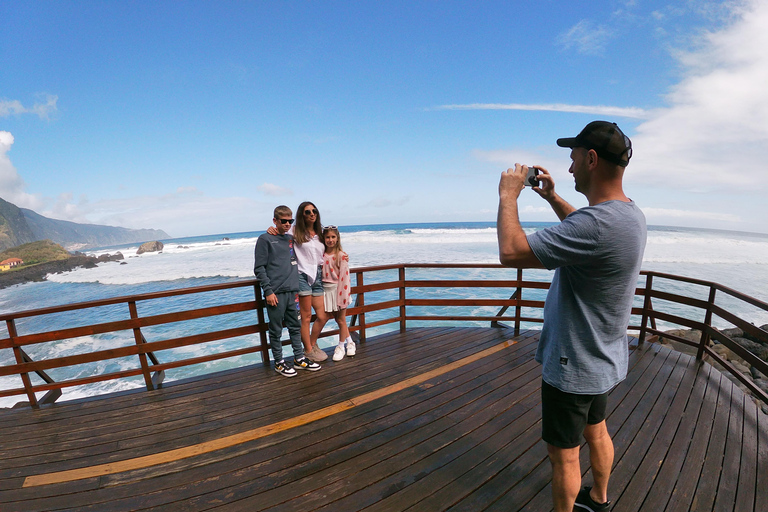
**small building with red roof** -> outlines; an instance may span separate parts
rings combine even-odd
[[[0,271],[5,271],[18,266],[23,265],[23,260],[13,257],[15,258],[9,258],[0,262]]]

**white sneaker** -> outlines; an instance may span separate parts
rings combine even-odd
[[[355,356],[356,350],[355,343],[352,341],[347,341],[346,346],[346,355],[350,357]]]
[[[345,350],[344,345],[340,344],[338,345],[337,345],[334,351],[332,358],[333,361],[339,361],[343,359],[345,355]]]

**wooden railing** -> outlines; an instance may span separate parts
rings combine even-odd
[[[723,345],[768,378],[768,363],[760,358],[717,328],[713,326],[714,317],[718,317],[729,324],[738,328],[764,345],[768,347],[768,332],[741,318],[716,302],[722,298],[750,306],[761,312],[768,311],[768,303],[759,300],[727,287],[712,282],[656,272],[641,272],[646,281],[644,289],[639,289],[637,293],[643,296],[642,321],[639,338],[642,342],[648,334],[673,340],[697,349],[697,358],[701,359],[706,355],[718,363],[749,389],[752,394],[768,405],[768,394],[763,390],[754,384],[753,380],[742,373],[730,362],[716,352],[708,345],[711,339]],[[658,330],[656,324],[657,320],[702,332],[697,343],[682,337]],[[694,312],[685,317],[658,310],[653,307],[653,299],[688,306]],[[691,297],[675,293],[679,290],[666,291],[659,288],[677,288],[683,285],[692,285],[707,297],[706,299]],[[699,320],[688,317],[700,316]]]
[[[0,322],[6,323],[7,337],[0,339],[0,349],[12,349],[16,363],[0,367],[0,377],[19,374],[23,387],[0,390],[0,397],[24,395],[32,407],[55,401],[63,388],[140,375],[147,389],[152,390],[161,384],[166,370],[259,352],[262,362],[269,362],[268,328],[265,318],[265,308],[256,279],[246,279],[233,282],[114,298],[0,315]],[[403,332],[409,324],[443,322],[454,325],[458,322],[488,322],[495,327],[511,327],[518,335],[522,324],[542,323],[541,311],[549,281],[530,279],[531,273],[544,271],[526,270],[528,281],[522,269],[510,269],[497,264],[398,264],[351,269],[356,281],[352,289],[357,301],[347,312],[350,328],[364,343],[368,330],[394,324]],[[646,283],[635,292],[642,307],[633,307],[632,313],[641,323],[628,326],[631,331],[638,331],[641,342],[648,335],[664,337],[698,347],[698,357],[710,356],[738,378],[757,396],[768,404],[768,396],[707,345],[710,339],[717,340],[767,376],[768,365],[712,325],[713,316],[720,317],[768,345],[768,334],[717,304],[718,292],[767,312],[768,304],[715,283],[652,272],[642,272]],[[33,360],[24,349],[41,344],[121,331],[131,333],[133,342],[122,346],[73,355]],[[41,332],[19,333],[16,324],[25,319],[39,319],[65,313],[77,315],[85,311],[110,306],[110,314],[121,318],[101,323],[45,330]],[[217,319],[225,328],[162,339],[159,332],[147,333],[160,326],[212,318],[230,314],[247,315],[243,325],[233,327],[225,320]],[[126,357],[135,358],[136,367],[56,381],[46,371]],[[156,354],[164,351],[245,336],[247,346],[164,362]],[[702,331],[701,338],[697,344],[657,330],[657,320]],[[698,320],[655,309],[654,300],[700,310],[702,318]],[[663,288],[674,288],[681,283],[708,288],[707,300],[683,295]],[[453,276],[462,270],[484,273],[483,279],[438,279],[441,270],[450,270]],[[430,308],[473,308],[472,314],[439,315],[429,314]],[[217,296],[235,295],[222,304],[200,307],[202,294]],[[182,310],[168,312],[155,305],[175,300],[182,301]],[[498,297],[478,297],[479,289],[488,294],[499,288]],[[440,297],[424,297],[424,290],[438,290]],[[486,274],[498,273],[501,279],[487,279]],[[323,336],[335,336],[339,331],[323,331]],[[40,376],[41,383],[32,383],[32,374]],[[35,394],[46,392],[39,400]],[[487,313],[478,314],[478,307]],[[449,291],[454,297],[444,297]]]

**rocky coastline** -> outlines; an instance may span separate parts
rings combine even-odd
[[[96,267],[98,263],[117,261],[121,261],[125,258],[119,251],[114,254],[104,254],[98,257],[77,253],[66,259],[51,261],[0,273],[0,289],[23,283],[44,281],[49,274],[56,274],[70,271],[79,268],[91,268]]]
[[[708,346],[721,357],[726,360],[738,371],[753,382],[762,391],[768,393],[768,377],[724,345],[715,340],[710,340]],[[739,345],[764,361],[768,361],[768,343],[756,338],[738,328],[720,330]],[[768,414],[768,405],[756,398],[748,388],[735,376],[710,357],[705,356],[705,360],[711,364],[733,382],[749,396],[753,398],[762,411]],[[683,353],[695,355],[697,351],[697,347],[692,347],[680,342],[662,336],[657,339],[651,338],[651,340]],[[697,343],[701,341],[701,331],[689,329],[677,329],[666,331],[666,333]],[[768,323],[759,327],[763,331],[768,332]]]

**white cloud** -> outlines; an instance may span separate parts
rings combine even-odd
[[[691,219],[695,220],[716,221],[722,222],[737,223],[742,220],[738,215],[726,213],[721,213],[713,211],[696,211],[648,207],[641,208],[649,223],[657,222],[661,219],[666,221],[685,220]]]
[[[57,112],[57,106],[58,96],[52,95],[44,95],[42,102],[37,102],[31,107],[24,107],[20,101],[16,100],[12,100],[0,99],[0,118],[4,117],[8,117],[12,115],[19,115],[31,113],[36,115],[42,119],[48,119],[52,113]]]
[[[443,105],[435,108],[438,110],[513,110],[536,111],[548,111],[572,113],[582,113],[607,117],[618,117],[642,119],[649,117],[649,112],[643,109],[635,107],[622,107],[598,105],[591,106],[587,105],[549,104],[496,104],[476,103],[474,104],[465,104]]]
[[[51,201],[47,208],[35,210],[40,214],[52,218],[82,223],[110,225],[137,229],[142,228],[162,229],[174,237],[199,235],[201,233],[219,233],[240,231],[261,230],[268,226],[272,215],[273,204],[262,203],[246,197],[208,197],[193,187],[181,187],[175,192],[159,196],[140,196],[121,199],[106,199],[90,203],[84,196],[75,202],[72,194],[66,193]]]
[[[603,55],[604,47],[608,40],[614,36],[613,32],[602,26],[597,25],[589,20],[581,20],[566,32],[558,36],[557,43],[564,47],[566,50],[575,47],[579,53],[589,55]]]
[[[537,206],[527,205],[519,209],[519,213],[524,214],[530,214],[537,213],[535,214],[544,213],[548,213],[546,214],[552,213],[551,207],[547,206]]]
[[[411,196],[404,196],[397,198],[376,198],[370,201],[363,206],[369,206],[377,208],[385,208],[391,206],[402,206],[406,204],[411,200]]]
[[[515,163],[540,166],[558,175],[559,181],[555,184],[559,191],[563,191],[572,186],[572,181],[564,177],[570,165],[569,151],[565,150],[554,145],[550,145],[540,151],[532,151],[524,149],[494,150],[472,150],[472,156],[479,161],[490,163],[494,165],[499,174],[509,168],[513,167]]]
[[[633,138],[635,152],[627,179],[650,184],[661,184],[689,192],[737,191],[763,193],[768,186],[768,174],[764,171],[766,150],[768,142],[768,54],[764,50],[768,43],[768,1],[750,0],[735,8],[736,19],[720,31],[706,33],[697,40],[696,48],[677,54],[685,75],[666,97],[670,106],[652,112],[648,120],[639,125]]]
[[[257,187],[257,189],[266,195],[271,196],[288,196],[293,194],[292,190],[284,187],[269,183],[265,183]]]
[[[0,198],[24,208],[33,208],[38,207],[42,204],[39,198],[25,192],[26,184],[20,176],[11,161],[8,155],[15,140],[12,134],[6,131],[0,131]]]

